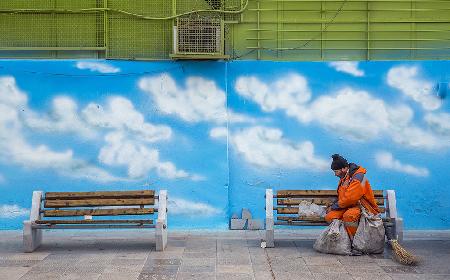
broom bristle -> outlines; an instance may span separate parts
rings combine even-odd
[[[393,258],[399,262],[400,263],[406,265],[417,265],[418,261],[417,257],[416,257],[406,250],[399,244],[397,240],[389,240],[393,251]]]

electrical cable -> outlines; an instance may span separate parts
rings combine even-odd
[[[279,52],[297,50],[303,49],[305,47],[314,40],[321,36],[322,32],[325,32],[328,28],[334,21],[336,18],[341,12],[344,6],[348,0],[344,0],[339,8],[331,20],[327,23],[325,25],[324,29],[319,32],[316,36],[310,39],[301,46],[297,47],[281,49],[263,48],[256,48],[245,53],[241,55],[235,56],[233,56],[233,59],[238,59],[248,55],[256,51],[261,50]]]
[[[208,13],[231,14],[239,14],[243,13],[247,8],[250,0],[246,0],[244,6],[239,10],[234,11],[216,10],[201,9],[199,10],[190,11],[166,17],[152,17],[134,13],[127,11],[118,9],[108,8],[89,8],[76,10],[64,9],[0,9],[0,13],[12,14],[27,13],[85,13],[108,12],[113,12],[130,16],[146,20],[169,20],[188,15],[192,14],[201,13]]]

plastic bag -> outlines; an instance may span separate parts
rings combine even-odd
[[[298,215],[303,217],[308,216],[314,216],[323,217],[326,215],[326,211],[325,207],[320,206],[309,201],[303,200],[302,200],[299,205],[298,210]]]
[[[385,231],[382,219],[381,220],[380,214],[375,215],[368,213],[364,207],[361,207],[361,215],[358,228],[354,237],[353,242],[353,247],[359,251],[363,253],[370,254],[376,254],[383,253],[384,249],[385,237]]]
[[[317,251],[324,253],[330,254],[345,255],[351,255],[351,242],[347,232],[342,221],[335,219],[321,234],[314,244],[313,248]]]

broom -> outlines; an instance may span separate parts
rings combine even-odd
[[[385,233],[388,240],[392,248],[393,254],[392,258],[401,264],[414,266],[418,264],[419,261],[418,258],[409,252],[400,245],[398,241],[395,237],[394,231],[394,227],[392,226],[385,226]]]

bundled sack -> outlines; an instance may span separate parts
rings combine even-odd
[[[363,253],[368,254],[378,254],[383,253],[384,249],[385,237],[385,230],[382,219],[379,214],[375,215],[368,213],[364,207],[361,207],[361,215],[358,227],[355,235],[353,241],[353,248]]]
[[[321,217],[325,217],[326,213],[326,211],[325,207],[320,206],[311,202],[306,200],[302,200],[299,205],[298,210],[298,215],[302,217],[315,216]]]
[[[323,253],[331,254],[344,255],[351,255],[351,241],[346,230],[342,221],[335,218],[328,227],[324,230],[316,241],[313,247],[316,251]]]

